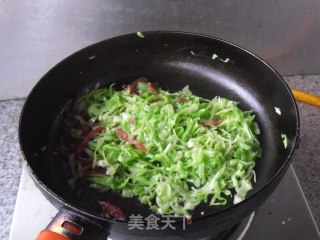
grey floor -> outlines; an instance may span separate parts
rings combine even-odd
[[[0,101],[0,187],[1,191],[0,198],[0,239],[7,239],[10,229],[19,182],[22,166],[22,160],[20,155],[17,134],[17,130],[19,115],[25,99],[10,100]],[[301,137],[300,148],[295,152],[293,165],[299,180],[317,224],[320,227],[320,159],[320,150],[319,146],[320,140],[320,108],[304,103],[298,103],[301,117]],[[285,78],[290,87],[320,95],[320,75],[313,75],[311,76],[294,76]]]

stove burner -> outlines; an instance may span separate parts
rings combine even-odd
[[[216,236],[210,236],[202,238],[199,239],[204,240],[243,240],[243,239],[251,224],[253,220],[255,212],[252,213],[252,214],[243,220],[239,223],[227,230],[223,232],[222,232]]]
[[[243,240],[245,235],[250,227],[254,217],[255,213],[254,211],[253,213],[242,221],[236,226],[234,227],[233,231],[229,232],[229,234],[227,237],[228,240]]]

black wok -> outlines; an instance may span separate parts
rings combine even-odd
[[[293,153],[297,146],[299,131],[299,119],[297,107],[289,88],[279,74],[265,62],[250,52],[231,43],[219,39],[194,34],[174,32],[145,32],[144,38],[131,34],[102,41],[77,52],[56,65],[35,86],[28,97],[22,111],[19,129],[19,140],[27,167],[40,190],[60,211],[48,228],[51,232],[42,232],[42,239],[59,239],[59,235],[52,233],[56,232],[72,239],[106,239],[114,234],[121,233],[123,238],[132,239],[141,239],[153,236],[179,236],[192,239],[200,238],[209,232],[219,232],[233,225],[252,212],[270,195],[284,175],[289,165]],[[235,205],[231,204],[223,207],[210,207],[206,204],[202,204],[194,211],[192,224],[186,225],[183,231],[182,227],[185,222],[177,219],[174,225],[177,229],[153,230],[129,230],[126,223],[101,217],[98,201],[105,200],[115,204],[121,208],[127,216],[141,214],[145,216],[151,212],[136,199],[123,199],[118,194],[111,192],[102,193],[91,189],[73,190],[67,183],[71,176],[68,162],[60,156],[54,154],[61,134],[61,111],[78,90],[85,88],[93,88],[97,82],[104,87],[114,83],[119,88],[142,76],[146,76],[162,88],[171,91],[177,91],[188,85],[194,94],[207,98],[212,98],[218,95],[238,102],[241,109],[254,109],[261,132],[259,139],[262,147],[262,157],[257,160],[256,168],[257,180],[244,202]],[[285,149],[281,137],[284,132],[288,138],[288,145]],[[275,107],[281,108],[282,115],[278,115],[275,111]],[[212,60],[213,53],[219,56]],[[44,234],[55,235],[49,237]],[[69,225],[64,221],[70,221]]]

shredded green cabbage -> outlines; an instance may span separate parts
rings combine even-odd
[[[286,149],[288,145],[288,140],[287,135],[282,133],[281,136],[281,137],[283,141],[284,148]]]
[[[234,203],[241,202],[252,187],[251,179],[256,176],[254,172],[255,161],[261,154],[259,143],[256,136],[259,132],[258,126],[254,121],[255,116],[252,111],[243,111],[238,108],[236,102],[219,97],[209,100],[193,95],[187,86],[180,92],[171,93],[158,89],[156,93],[149,90],[147,82],[141,82],[137,84],[138,95],[130,93],[126,90],[116,91],[112,88],[97,89],[86,93],[77,101],[75,108],[79,112],[85,112],[89,117],[89,122],[98,123],[106,129],[89,141],[84,151],[92,160],[92,167],[102,167],[107,170],[102,173],[92,173],[87,177],[94,188],[102,190],[110,189],[121,192],[124,197],[138,197],[142,203],[149,205],[151,209],[161,214],[172,214],[179,216],[191,217],[192,211],[200,202],[207,202],[211,205],[225,205],[232,198]],[[129,140],[119,134],[119,130],[126,134]]]
[[[214,53],[212,56],[212,58],[213,60],[219,57],[218,56],[218,55]]]
[[[142,32],[137,32],[137,36],[141,38],[144,38],[145,37]]]
[[[281,115],[281,111],[280,108],[276,107],[274,107],[275,111],[278,115]]]

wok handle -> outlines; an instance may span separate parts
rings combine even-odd
[[[71,209],[67,207],[62,207],[53,219],[49,224],[45,230],[41,231],[35,240],[77,240],[92,239],[99,240],[106,239],[109,234],[109,226],[106,222],[102,225],[98,222],[88,217],[78,213]]]
[[[58,233],[47,230],[43,230],[43,232],[42,230],[36,239],[37,240],[71,240],[70,238],[63,235],[59,234]]]

